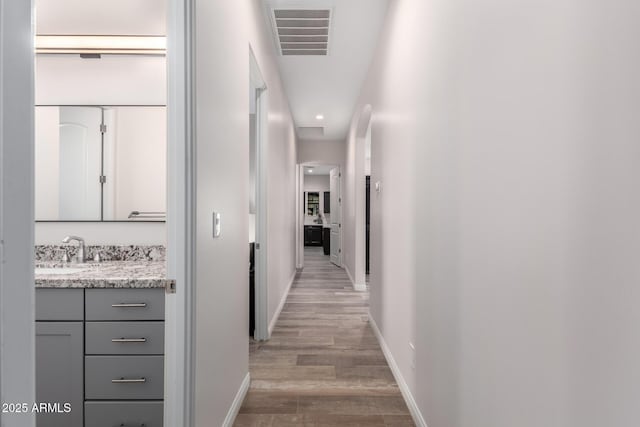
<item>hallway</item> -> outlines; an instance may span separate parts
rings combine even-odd
[[[251,426],[307,426],[311,427],[330,426],[402,427],[414,424],[375,336],[368,322],[368,293],[354,291],[346,272],[331,264],[320,248],[307,248],[305,250],[305,268],[296,278],[270,340],[262,343],[252,343],[250,358],[251,386],[234,425],[238,427]]]

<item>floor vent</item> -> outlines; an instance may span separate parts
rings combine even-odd
[[[281,55],[285,56],[298,55],[313,55],[326,56],[328,52],[331,17],[331,9],[272,9],[272,19],[279,49]]]

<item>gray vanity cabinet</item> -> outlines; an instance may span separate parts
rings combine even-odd
[[[56,412],[43,412],[37,414],[37,427],[83,427],[83,390],[84,386],[83,377],[83,322],[36,322],[36,402],[53,403],[55,407],[48,409]],[[70,404],[70,412],[64,412],[66,403]]]
[[[39,289],[36,294],[36,402],[50,404],[46,411],[36,413],[37,427],[83,427],[84,379],[83,354],[84,350],[83,289],[63,290]],[[70,412],[65,412],[64,404],[70,404]]]
[[[57,404],[64,412],[64,403],[72,404],[69,413],[45,413],[37,415],[37,427],[96,427],[131,426],[162,427],[163,419],[164,373],[164,289],[43,289],[36,289],[36,360],[37,402]]]
[[[164,387],[164,307],[165,295],[163,289],[85,289],[86,330],[85,361],[85,423],[86,427],[129,426],[162,427]]]

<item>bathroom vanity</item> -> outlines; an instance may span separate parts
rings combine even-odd
[[[163,422],[164,370],[164,312],[165,290],[172,282],[166,279],[164,261],[141,261],[137,260],[79,264],[38,261],[36,267],[36,401],[58,404],[59,411],[37,414],[37,427],[96,427],[129,426],[161,427]]]
[[[36,415],[36,427],[158,427],[163,425],[165,322],[165,298],[172,281],[166,279],[165,259],[167,196],[167,156],[166,61],[163,54],[142,55],[131,50],[115,55],[75,55],[39,54],[35,64],[34,162],[36,346],[36,402],[50,406]],[[37,34],[64,34],[71,37],[86,35],[75,31],[97,17],[95,10],[80,11],[58,4],[41,8],[35,21]],[[158,3],[152,12],[133,20],[122,14],[100,17],[101,37],[133,34],[161,36],[164,31],[157,14],[164,13]]]

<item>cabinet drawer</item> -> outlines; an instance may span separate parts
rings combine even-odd
[[[116,427],[129,426],[162,427],[163,423],[163,402],[156,402],[137,401],[133,402],[85,402],[85,425],[89,427]]]
[[[159,355],[164,353],[164,322],[160,321],[142,321],[130,322],[126,321],[124,322],[87,322],[85,328],[85,352],[89,355],[115,355],[119,354],[126,355],[156,354]]]
[[[86,314],[86,320],[92,321],[99,320],[164,320],[164,305],[165,297],[163,289],[87,289],[85,294]]]
[[[84,318],[84,289],[36,289],[36,320],[41,321],[82,321]]]
[[[115,399],[130,400],[139,399],[143,400],[158,399],[163,399],[164,386],[163,381],[163,356],[85,356],[85,400],[98,400]]]

